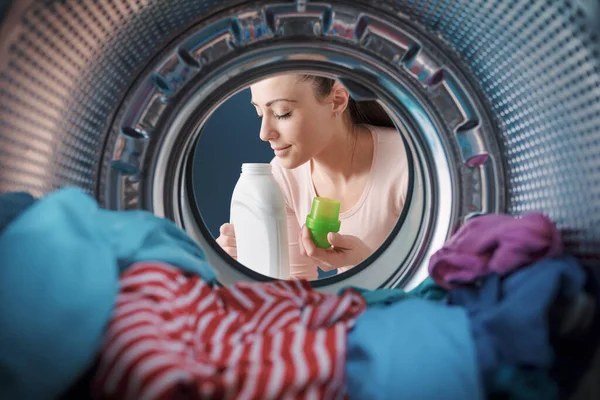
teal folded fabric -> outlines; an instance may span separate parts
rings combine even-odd
[[[369,290],[358,287],[350,286],[343,288],[339,291],[340,294],[350,288],[358,291],[365,300],[368,307],[386,307],[399,301],[411,298],[419,298],[434,301],[443,301],[446,297],[447,291],[435,283],[432,279],[428,277],[417,287],[410,291],[405,291],[402,289],[381,289]]]
[[[35,203],[36,199],[28,193],[22,192],[11,192],[0,194],[0,236],[6,226],[7,226],[28,207]]]
[[[548,371],[540,369],[530,369],[522,367],[503,365],[497,368],[491,380],[488,384],[487,392],[489,400],[557,400],[560,398],[558,385],[550,376]]]
[[[358,320],[360,330],[350,333],[351,352],[347,366],[350,374],[349,390],[354,390],[353,398],[359,399],[384,398],[400,388],[395,388],[392,383],[382,383],[383,390],[371,390],[369,386],[360,384],[361,371],[368,374],[379,375],[381,370],[390,369],[402,373],[390,378],[390,382],[404,382],[405,370],[413,368],[416,364],[413,358],[407,358],[405,354],[412,354],[410,349],[393,349],[393,341],[400,343],[410,343],[410,338],[403,339],[407,332],[414,332],[418,329],[419,340],[411,339],[415,346],[424,346],[424,342],[431,340],[433,346],[442,346],[456,334],[456,326],[445,320],[446,316],[442,309],[436,308],[431,309],[419,303],[410,303],[400,308],[394,304],[412,299],[422,299],[445,304],[447,299],[448,291],[435,283],[431,278],[428,278],[410,292],[399,289],[382,289],[370,290],[354,287],[364,298],[369,309],[368,316]],[[545,370],[531,369],[508,365],[502,365],[494,371],[483,389],[490,400],[535,400],[539,399],[552,400],[558,399],[558,386]],[[405,386],[402,393],[421,398],[435,398],[435,394],[414,391],[425,386],[436,388],[443,387],[446,393],[453,398],[470,395],[462,389],[455,389],[451,382],[436,380],[430,384],[415,375],[411,385]],[[432,324],[426,324],[413,314],[419,311],[431,313],[431,319],[436,312],[443,318]],[[389,325],[397,323],[388,319],[402,320],[403,326],[387,335]],[[427,338],[434,325],[436,329],[444,329],[437,332],[439,343]],[[435,370],[431,370],[422,376],[427,381],[434,376]],[[393,360],[389,355],[403,352],[403,356]],[[448,310],[448,315],[457,314],[463,319],[462,313]],[[417,363],[428,362],[428,358],[418,359]],[[464,366],[469,368],[475,364],[479,370],[478,362]],[[455,377],[466,377],[465,371]],[[438,365],[442,365],[444,358],[440,357]],[[368,336],[372,325],[372,337]],[[393,366],[384,365],[385,360]],[[404,315],[400,315],[400,309],[404,310]],[[452,361],[452,358],[446,358],[446,362]],[[458,390],[454,394],[448,390]],[[385,350],[386,343],[390,350]],[[446,356],[453,355],[447,351]]]
[[[101,344],[105,327],[109,321],[118,290],[118,275],[136,261],[159,261],[168,263],[190,273],[198,274],[211,283],[215,278],[214,271],[209,267],[199,246],[169,220],[158,218],[145,211],[114,212],[100,209],[94,199],[78,189],[68,188],[54,192],[37,201],[24,201],[25,205],[5,219],[7,225],[0,229],[0,399],[54,399],[66,390],[92,363]],[[12,201],[16,197],[3,195],[0,199],[0,203],[8,198]]]
[[[379,306],[370,308],[358,318],[355,326],[348,336],[348,350],[346,366],[347,390],[351,400],[417,399],[422,400],[475,400],[484,398],[469,319],[464,309],[417,298],[407,298],[385,307]]]

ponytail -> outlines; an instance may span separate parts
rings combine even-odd
[[[366,124],[383,127],[395,127],[392,120],[380,104],[373,100],[357,102],[350,97],[347,108],[351,121],[353,125]],[[313,75],[302,75],[300,80],[305,81],[312,80],[315,86],[316,95],[321,98],[328,96],[331,92],[335,81],[334,79]]]

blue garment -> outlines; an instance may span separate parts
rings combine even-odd
[[[446,297],[447,291],[438,285],[429,277],[411,291],[405,291],[399,288],[391,289],[380,289],[370,290],[352,286],[346,287],[339,290],[340,294],[350,288],[360,293],[364,299],[368,307],[386,307],[400,301],[410,298],[420,298],[435,301],[443,301]]]
[[[171,222],[142,211],[115,212],[99,209],[94,199],[78,189],[67,188],[57,191],[33,203],[12,220],[0,236],[0,399],[53,399],[68,389],[91,364],[101,344],[104,330],[109,321],[118,290],[118,277],[131,263],[142,260],[167,262],[189,272],[198,274],[208,281],[215,280],[215,274],[206,262],[202,251],[197,244]]]
[[[361,400],[416,399],[475,400],[483,398],[476,360],[475,348],[472,340],[469,321],[466,313],[463,309],[417,298],[408,298],[387,307],[378,307],[370,308],[358,318],[356,325],[348,335],[348,349],[346,369],[347,379],[347,390],[352,400]]]
[[[37,200],[28,193],[22,192],[10,192],[6,193],[0,194],[0,235],[3,231],[6,226],[7,226],[24,210],[33,204]]]
[[[486,388],[486,392],[490,400],[500,399],[505,400],[559,400],[559,392],[557,383],[551,378],[549,371],[537,368],[531,369],[523,367],[504,365],[496,369]]]
[[[568,255],[561,258],[545,260],[519,270],[504,278],[496,274],[492,274],[483,279],[479,285],[461,287],[450,291],[448,295],[448,304],[463,306],[469,314],[472,332],[477,350],[478,363],[486,386],[490,391],[511,392],[511,398],[532,398],[525,396],[527,390],[531,391],[538,390],[547,398],[549,392],[554,397],[558,396],[557,388],[552,387],[552,382],[546,378],[546,384],[539,380],[540,375],[546,377],[554,362],[554,354],[551,342],[550,321],[550,310],[557,301],[575,298],[583,288],[586,280],[586,275],[575,259]],[[528,370],[534,372],[521,374],[521,376],[530,375],[532,386],[521,391],[522,397],[509,386],[510,382],[505,379],[507,368],[516,368],[511,374]]]
[[[594,314],[590,324],[585,330],[572,335],[562,336],[554,339],[556,356],[556,362],[551,372],[552,376],[558,384],[560,391],[560,399],[571,398],[584,378],[586,383],[584,393],[591,398],[600,398],[600,382],[597,378],[600,374],[600,268],[586,268],[587,278],[586,291],[591,297],[595,306]]]

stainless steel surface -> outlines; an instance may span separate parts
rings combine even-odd
[[[170,214],[181,223],[190,215],[187,192],[179,180],[185,160],[166,151],[188,152],[195,129],[183,124],[178,132],[174,131],[193,102],[208,110],[220,101],[211,95],[220,90],[233,92],[244,70],[266,72],[265,61],[285,67],[292,61],[309,69],[337,68],[331,73],[354,72],[356,78],[376,84],[385,103],[403,120],[417,163],[414,173],[422,175],[424,184],[415,192],[422,204],[413,203],[407,217],[412,224],[424,226],[415,248],[402,248],[403,233],[384,251],[379,262],[396,267],[404,257],[422,274],[425,258],[459,221],[486,212],[500,210],[518,214],[538,209],[549,214],[563,231],[568,250],[590,265],[600,261],[600,18],[597,0],[393,0],[376,2],[359,0],[320,2],[299,1],[97,0],[17,1],[0,28],[0,191],[25,190],[38,196],[66,185],[77,185],[97,196],[103,204],[117,208],[147,208]],[[383,285],[411,284],[423,275],[409,275],[407,267],[382,273]],[[208,247],[230,281],[243,277]],[[203,95],[188,97],[193,88]]]
[[[65,185],[79,185],[106,202],[118,201],[130,207],[139,207],[139,192],[147,189],[139,175],[126,175],[136,168],[145,176],[150,165],[138,165],[146,159],[148,146],[154,152],[153,137],[145,137],[160,121],[151,119],[168,109],[170,94],[203,71],[210,71],[218,57],[244,51],[255,42],[281,45],[290,34],[301,33],[377,58],[386,66],[397,66],[397,75],[422,85],[417,93],[426,110],[432,109],[448,155],[456,153],[463,164],[451,163],[461,177],[454,182],[463,202],[458,208],[471,207],[470,214],[475,216],[490,198],[501,206],[506,192],[507,212],[546,211],[565,231],[569,248],[588,262],[597,258],[600,239],[599,194],[600,145],[597,129],[600,118],[598,48],[594,30],[597,10],[592,2],[548,1],[393,1],[381,3],[382,15],[367,6],[367,2],[281,3],[186,1],[66,1],[34,2],[27,13],[6,20],[14,29],[2,31],[2,69],[0,93],[0,190],[28,190],[39,195]],[[133,105],[124,100],[150,71],[156,72],[148,97],[135,97],[146,103]],[[487,106],[500,134],[494,137],[492,127],[478,124],[478,99]],[[160,65],[154,55],[174,40],[181,43],[176,59],[169,53],[160,54],[157,59],[171,61]],[[464,165],[476,155],[490,152],[483,166],[472,168]],[[203,27],[222,21],[221,32],[199,34]],[[105,198],[107,180],[122,182]],[[456,84],[452,81],[463,73],[467,77]],[[99,169],[112,164],[114,173]],[[122,137],[116,147],[112,143],[118,135]],[[234,8],[243,3],[244,14]],[[481,89],[480,100],[472,88]],[[505,163],[505,183],[500,168]],[[460,72],[447,71],[448,64]]]
[[[382,20],[395,20],[390,25],[371,17],[368,2],[290,3],[260,8],[263,3],[204,1],[64,1],[34,2],[27,13],[6,19],[15,29],[2,31],[2,69],[0,93],[0,190],[28,190],[39,195],[65,185],[78,185],[102,198],[108,174],[98,168],[113,160],[115,153],[102,151],[122,127],[112,124],[130,105],[122,103],[140,73],[145,71],[156,53],[173,40],[184,39],[194,24],[206,25],[205,19],[219,11],[226,12],[209,21],[231,18],[225,28],[230,36],[204,48],[190,41],[172,66],[161,65],[155,86],[165,90],[156,93],[144,110],[159,114],[170,89],[175,91],[188,75],[211,66],[214,58],[255,41],[274,44],[294,32],[320,36],[320,40],[349,44],[356,52],[374,55],[425,85],[420,94],[434,102],[434,89],[425,87],[434,76],[440,95],[436,108],[442,116],[447,132],[457,129],[450,122],[453,117],[473,118],[463,114],[468,107],[451,108],[468,101],[474,91],[461,89],[457,98],[451,88],[451,75],[435,73],[446,66],[439,63],[439,57],[453,59],[474,87],[479,88],[501,135],[492,138],[491,129],[464,122],[465,132],[455,132],[458,153],[463,160],[486,150],[486,142],[501,141],[502,156],[492,154],[483,167],[470,169],[471,177],[463,170],[460,188],[463,198],[473,202],[475,214],[483,199],[478,194],[506,189],[507,211],[515,214],[537,209],[549,213],[565,231],[569,248],[587,262],[597,259],[600,239],[599,194],[600,145],[597,129],[600,116],[597,27],[594,3],[563,1],[399,1],[381,2]],[[113,164],[117,173],[144,158],[145,139],[142,135],[123,148],[124,162]],[[116,197],[134,206],[137,192],[129,187]],[[487,165],[497,165],[506,164],[506,186]],[[239,14],[235,6],[251,3],[250,14]],[[134,176],[123,179],[122,186],[133,185],[141,185]],[[351,5],[347,14],[341,12],[342,3]],[[437,50],[428,53],[430,38]],[[452,151],[452,143],[446,143],[446,151]]]

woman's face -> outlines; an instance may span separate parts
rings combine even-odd
[[[323,151],[330,139],[335,121],[335,107],[332,102],[327,99],[317,99],[312,80],[302,81],[297,74],[287,74],[265,79],[251,86],[252,102],[261,120],[260,139],[269,143],[279,159],[281,166],[287,169],[293,169],[305,163]]]

